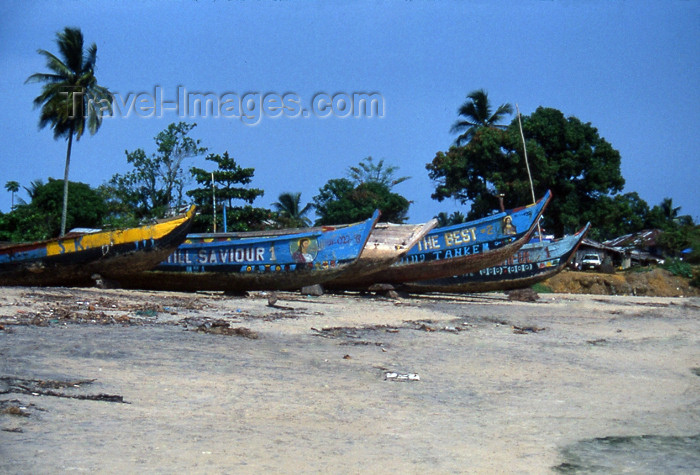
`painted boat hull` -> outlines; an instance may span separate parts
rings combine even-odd
[[[399,260],[437,225],[437,220],[433,219],[423,224],[402,224],[380,223],[375,227],[359,258],[357,265],[352,272],[345,273],[336,279],[324,283],[324,287],[330,289],[342,289],[361,279],[378,271],[387,268]]]
[[[528,287],[553,276],[560,272],[571,260],[589,229],[590,222],[586,226],[573,235],[566,236],[554,241],[533,242],[525,245],[515,254],[499,265],[486,268],[475,272],[448,278],[409,283],[405,284],[405,289],[411,292],[476,293],[481,292],[509,290]]]
[[[157,290],[193,291],[297,290],[305,286],[319,284],[337,277],[360,266],[358,259],[379,217],[378,210],[373,217],[363,222],[351,225],[321,228],[310,228],[302,232],[285,233],[280,231],[243,233],[225,233],[188,236],[187,240],[170,256],[152,270],[134,276],[120,284],[124,287]],[[305,250],[298,249],[304,240],[308,241]]]
[[[537,203],[527,206],[501,212],[492,216],[452,226],[434,229],[415,245],[397,262],[385,269],[345,282],[345,289],[358,289],[367,288],[374,284],[396,284],[450,277],[454,275],[472,272],[500,263],[527,243],[551,197],[549,190]],[[503,226],[509,222],[511,226]]]
[[[32,243],[13,244],[0,247],[0,285],[39,286],[73,286],[92,285],[94,273],[109,279],[124,279],[126,276],[153,268],[174,251],[185,238],[192,225],[195,210],[192,206],[186,214],[141,227],[93,233],[72,233],[60,238]]]

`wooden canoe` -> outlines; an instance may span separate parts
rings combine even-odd
[[[358,262],[351,272],[346,272],[337,278],[323,284],[326,289],[342,289],[373,273],[386,268],[397,262],[415,245],[427,235],[437,224],[437,220],[433,219],[426,223],[420,224],[405,224],[379,223],[372,232],[361,254]]]
[[[501,262],[514,253],[528,241],[551,197],[551,192],[547,191],[544,197],[534,204],[509,210],[481,219],[441,228],[434,229],[409,250],[404,257],[389,267],[345,283],[345,289],[360,289],[367,288],[374,284],[395,284],[449,277],[454,275],[472,272]]]
[[[174,251],[185,238],[191,226],[195,212],[194,205],[183,215],[139,227],[90,233],[70,233],[60,238],[30,243],[7,244],[0,247],[0,285],[43,286],[69,286],[90,285],[94,283],[92,276],[96,274],[109,279],[120,279],[128,275],[153,268]]]
[[[470,293],[508,290],[528,287],[555,275],[563,269],[571,259],[591,226],[589,222],[574,235],[565,236],[557,240],[545,241],[534,241],[524,245],[520,250],[499,265],[486,268],[475,272],[447,278],[408,283],[404,286],[407,291],[419,293],[425,292]]]
[[[279,230],[244,233],[190,234],[182,245],[170,256],[152,270],[131,277],[120,285],[124,287],[159,290],[196,291],[200,290],[219,291],[280,290],[296,290],[333,279],[360,266],[358,259],[381,213],[377,210],[370,219],[359,223],[348,225],[296,229],[287,233]]]

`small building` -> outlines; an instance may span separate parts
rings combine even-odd
[[[577,250],[576,255],[572,261],[574,264],[582,261],[584,255],[594,253],[599,256],[604,265],[609,264],[614,268],[620,268],[625,269],[630,267],[629,253],[623,249],[594,241],[585,237]]]
[[[582,242],[577,252],[573,262],[580,262],[585,254],[597,253],[604,264],[609,263],[615,268],[626,269],[632,266],[641,265],[659,264],[664,262],[660,248],[656,245],[656,241],[662,230],[646,230],[622,236],[600,243],[586,238]]]

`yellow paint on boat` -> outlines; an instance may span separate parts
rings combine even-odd
[[[157,240],[168,234],[193,216],[195,208],[193,205],[184,216],[151,225],[121,230],[107,231],[66,238],[47,243],[46,247],[48,256],[63,254],[101,247],[107,252],[111,246],[118,245],[131,242],[135,243],[144,241]]]

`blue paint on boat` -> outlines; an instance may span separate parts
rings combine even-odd
[[[159,271],[195,273],[219,272],[224,273],[254,273],[310,271],[332,269],[356,260],[379,217],[379,211],[375,211],[371,219],[354,225],[318,228],[311,231],[286,234],[275,233],[268,235],[259,232],[251,233],[190,234],[177,250],[155,269]]]

